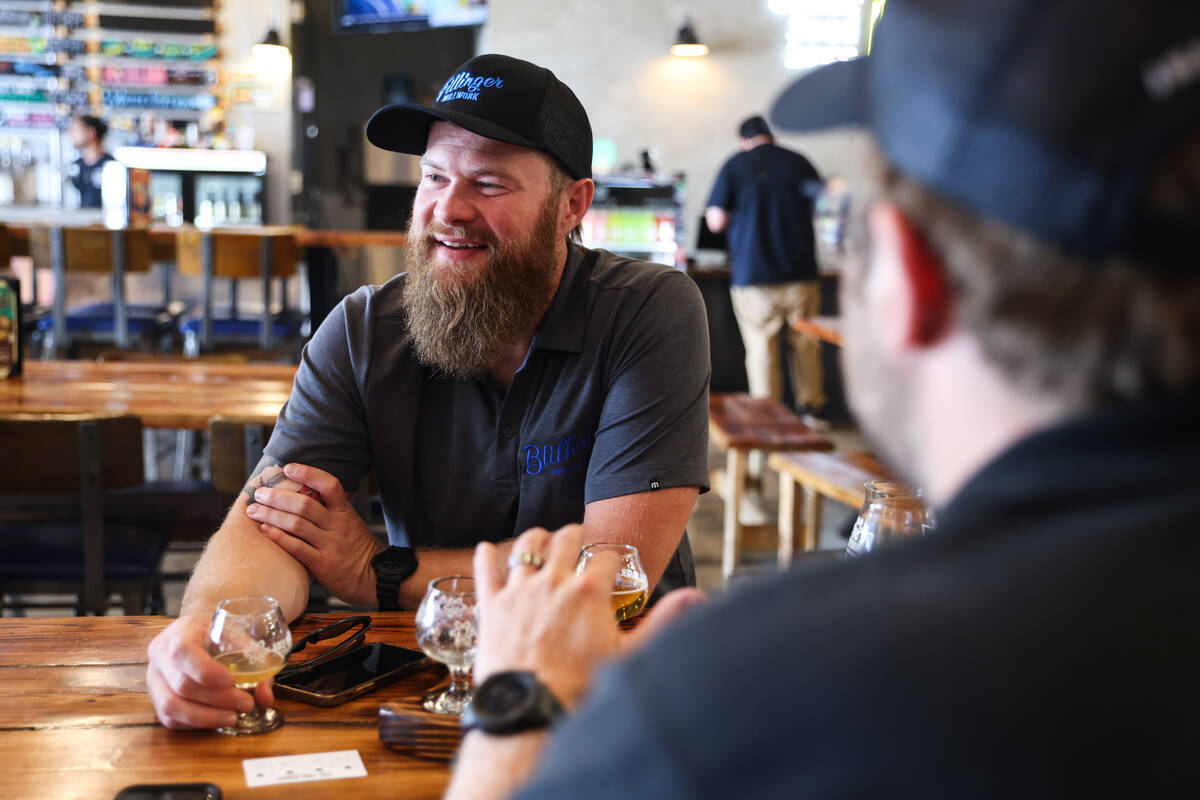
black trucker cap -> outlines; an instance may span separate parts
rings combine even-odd
[[[366,134],[371,143],[385,150],[419,155],[425,152],[429,129],[434,121],[444,120],[484,137],[544,151],[554,157],[573,179],[591,178],[592,134],[586,111],[573,92],[549,70],[525,61],[494,53],[474,57],[459,67],[441,88],[431,106],[408,104],[389,105],[378,110],[367,123]]]
[[[1200,267],[1200,218],[1183,222],[1156,217],[1139,203],[1146,184],[1166,155],[1200,132],[1200,3],[1148,0],[890,0],[878,25],[870,56],[826,66],[801,77],[777,99],[770,117],[779,128],[796,131],[859,123],[867,127],[885,155],[902,173],[985,217],[995,218],[1091,261],[1118,254],[1144,255],[1161,264],[1188,260]]]

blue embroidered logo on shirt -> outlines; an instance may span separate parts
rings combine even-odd
[[[440,103],[461,100],[475,101],[479,99],[480,90],[486,88],[502,88],[504,79],[495,77],[474,76],[469,72],[465,71],[456,74],[448,79],[436,97],[436,102]]]
[[[595,432],[590,432],[580,435],[568,435],[556,441],[539,445],[531,443],[523,446],[522,451],[525,461],[525,474],[530,475],[538,475],[547,472],[553,475],[558,475],[585,467],[595,442]]]

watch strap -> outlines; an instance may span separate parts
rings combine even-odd
[[[372,557],[371,565],[376,577],[376,597],[380,611],[400,611],[398,595],[401,584],[415,573],[417,566],[415,551],[409,548],[391,546]]]

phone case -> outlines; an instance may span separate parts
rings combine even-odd
[[[147,800],[148,798],[185,797],[189,800],[221,800],[222,794],[220,788],[211,783],[175,783],[173,784],[139,784],[125,787],[119,791],[113,800]]]
[[[273,685],[273,691],[277,697],[293,700],[320,707],[330,707],[342,704],[369,692],[393,683],[403,677],[428,668],[433,664],[432,660],[426,657],[409,663],[392,671],[378,675],[369,680],[333,694],[325,694],[313,692],[281,682],[277,679]]]

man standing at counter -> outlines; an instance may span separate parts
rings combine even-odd
[[[1200,658],[1200,425],[1200,6],[1155,0],[889,0],[868,57],[815,70],[794,84],[774,107],[775,124],[795,129],[859,122],[875,144],[849,207],[850,253],[842,289],[847,393],[864,429],[940,509],[936,532],[856,559],[808,564],[692,613],[589,683],[591,668],[621,647],[603,596],[606,576],[575,576],[569,567],[580,530],[562,530],[544,552],[538,539],[518,540],[517,551],[544,554],[546,567],[501,576],[489,545],[480,545],[475,575],[482,580],[477,682],[449,800],[572,798],[993,798],[1192,797],[1200,786],[1197,663]],[[569,710],[564,717],[539,698],[538,684]]]
[[[107,125],[99,118],[89,115],[81,115],[72,120],[69,130],[71,142],[80,155],[69,167],[69,178],[79,193],[80,208],[100,208],[102,204],[101,191],[101,176],[104,165],[113,158],[104,150],[103,143],[107,130]]]
[[[715,232],[728,231],[732,305],[745,349],[745,365],[751,395],[782,400],[783,390],[779,364],[781,339],[787,336],[789,373],[794,401],[812,424],[825,403],[819,342],[789,326],[792,319],[817,315],[821,303],[812,225],[803,222],[812,218],[813,201],[820,188],[820,177],[805,156],[777,145],[765,118],[753,115],[739,126],[739,153],[728,160],[720,170],[711,192],[705,214],[706,225]]]
[[[708,356],[704,308],[694,283],[677,270],[582,248],[571,240],[592,200],[590,123],[580,101],[549,70],[505,56],[483,55],[466,62],[444,85],[432,106],[395,105],[377,111],[366,127],[369,140],[384,149],[421,155],[421,177],[409,230],[409,271],[380,287],[364,287],[343,301],[306,346],[294,387],[259,466],[197,566],[184,597],[183,616],[151,644],[147,682],[159,716],[171,728],[225,725],[246,695],[233,689],[228,674],[204,654],[203,632],[216,601],[240,594],[271,594],[291,619],[304,610],[310,577],[351,604],[415,609],[432,577],[470,572],[473,546],[487,540],[506,551],[513,537],[530,528],[586,521],[598,540],[636,544],[652,584],[664,589],[695,582],[684,528],[700,488],[706,488]],[[391,547],[380,546],[350,505],[348,497],[372,467],[378,479]]]

